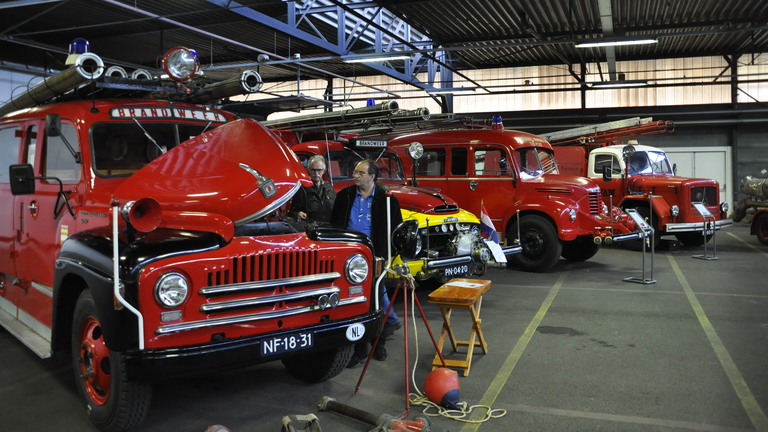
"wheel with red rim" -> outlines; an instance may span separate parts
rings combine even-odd
[[[86,289],[79,296],[74,312],[72,326],[71,352],[76,385],[91,421],[102,432],[117,432],[129,430],[142,422],[146,415],[151,399],[151,383],[131,381],[127,379],[126,366],[121,353],[109,350],[104,339],[101,323],[98,318],[96,306],[90,291]]]

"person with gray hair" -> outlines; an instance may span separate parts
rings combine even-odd
[[[328,222],[333,208],[336,197],[336,193],[333,187],[330,183],[325,181],[324,176],[326,169],[326,163],[324,157],[320,155],[315,155],[310,157],[307,163],[307,167],[310,177],[313,182],[313,186],[309,187],[302,187],[293,197],[288,215],[295,218],[299,221],[303,221],[308,223],[317,222]]]

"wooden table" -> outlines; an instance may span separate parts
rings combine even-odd
[[[428,301],[439,306],[443,320],[443,324],[438,342],[438,349],[441,355],[447,333],[454,352],[458,352],[460,347],[467,346],[467,351],[465,360],[445,360],[446,366],[459,368],[463,369],[463,375],[467,376],[470,372],[471,362],[475,347],[480,347],[485,355],[489,351],[481,327],[481,320],[479,316],[483,294],[491,287],[491,281],[474,279],[457,278],[450,281],[428,295]],[[464,309],[469,311],[472,323],[472,327],[468,341],[457,340],[451,321],[451,314],[453,309]],[[433,363],[433,370],[442,365],[440,355],[436,354]]]

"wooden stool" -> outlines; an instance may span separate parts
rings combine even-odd
[[[447,333],[455,353],[460,346],[467,346],[466,360],[445,360],[445,366],[463,368],[463,375],[467,376],[470,372],[471,362],[475,347],[480,347],[483,353],[487,355],[488,349],[480,324],[481,320],[479,316],[483,294],[491,287],[491,281],[474,279],[463,279],[457,278],[450,281],[428,295],[428,301],[439,306],[443,319],[443,324],[437,347],[441,354]],[[472,322],[470,337],[468,341],[460,341],[456,339],[451,321],[451,309],[465,309],[469,311]],[[433,370],[442,365],[440,355],[436,354],[433,363]]]

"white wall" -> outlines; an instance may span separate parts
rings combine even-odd
[[[662,148],[668,156],[671,163],[676,164],[677,175],[685,177],[713,179],[719,182],[720,188],[720,202],[727,201],[730,209],[734,209],[733,194],[739,185],[732,185],[733,175],[732,171],[731,148],[723,146],[703,147],[696,148],[690,147]]]
[[[0,69],[0,104],[7,102],[11,99],[12,95],[19,95],[28,86],[32,86],[40,82],[42,78],[36,75],[23,73]]]

